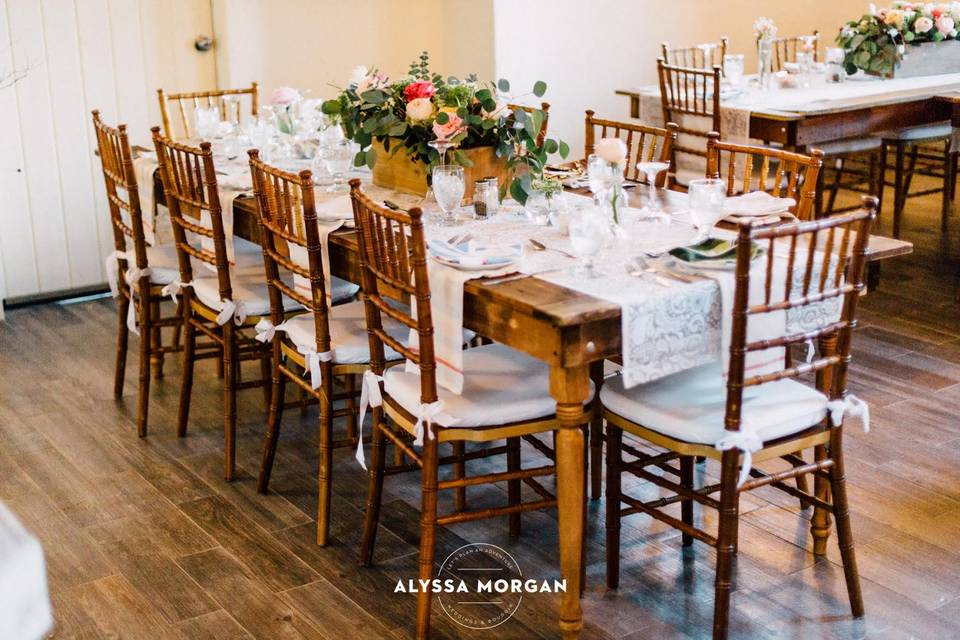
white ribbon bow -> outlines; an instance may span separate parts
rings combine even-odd
[[[235,301],[229,300],[222,300],[223,307],[216,317],[217,324],[221,326],[226,324],[232,317],[236,325],[240,326],[245,322],[247,315],[245,303],[242,301]]]
[[[130,252],[114,250],[105,258],[105,267],[112,297],[116,298],[119,294],[118,284],[119,268],[119,260],[123,259],[129,262],[132,260]]]
[[[414,446],[422,446],[424,439],[424,424],[426,424],[426,431],[428,439],[433,439],[433,434],[430,428],[434,421],[441,421],[448,426],[458,423],[459,419],[453,417],[443,412],[443,403],[440,399],[432,403],[426,404],[421,403],[419,408],[417,421],[414,427]]]
[[[309,371],[311,376],[311,385],[313,389],[318,389],[322,382],[322,372],[320,362],[328,362],[332,360],[334,353],[332,350],[323,352],[318,352],[313,349],[298,346],[297,351],[303,355],[305,360],[305,367],[304,372]],[[279,325],[275,330],[281,329]]]
[[[814,357],[815,353],[815,347],[812,339],[806,340],[807,351],[805,360],[807,364],[811,363]]]
[[[868,404],[854,395],[851,394],[842,399],[828,402],[827,408],[830,414],[831,422],[834,427],[838,427],[842,425],[845,415],[848,414],[851,416],[860,418],[864,432],[869,432],[870,428],[870,420]]]
[[[184,288],[193,286],[193,282],[182,282],[178,276],[174,281],[164,286],[161,290],[161,294],[165,296],[169,296],[174,303],[178,302],[177,294]]]
[[[743,454],[743,458],[737,485],[738,489],[748,479],[752,465],[752,453],[763,448],[763,442],[759,436],[755,431],[741,428],[739,431],[727,431],[724,436],[716,443],[715,448],[719,451],[727,451],[733,449],[739,449]]]
[[[362,379],[360,400],[358,418],[358,443],[355,457],[363,469],[367,469],[365,462],[363,443],[363,425],[368,405],[374,407],[380,407],[382,404],[382,396],[379,383],[383,381],[383,377],[376,374],[371,370],[364,371]]]
[[[278,325],[274,326],[268,318],[262,318],[255,327],[256,334],[254,339],[262,343],[267,343],[272,341],[277,331],[287,331],[287,326],[286,322],[282,322]]]

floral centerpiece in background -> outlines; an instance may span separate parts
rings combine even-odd
[[[356,67],[347,87],[335,98],[324,102],[321,108],[324,113],[340,122],[347,137],[361,146],[353,164],[374,169],[382,153],[392,156],[402,152],[428,176],[431,167],[441,162],[441,155],[437,148],[452,147],[453,151],[447,154],[446,161],[468,167],[474,165],[468,150],[490,148],[509,171],[509,185],[502,183],[502,188],[523,204],[532,189],[531,182],[541,177],[549,154],[557,153],[564,158],[570,153],[567,143],[553,139],[538,139],[547,115],[542,109],[512,110],[506,104],[518,98],[510,95],[510,83],[505,79],[482,85],[474,74],[461,79],[452,76],[445,78],[429,69],[429,55],[425,52],[411,66],[407,75],[393,82],[375,69]],[[541,98],[546,90],[546,83],[539,81],[533,85],[532,95]]]
[[[758,17],[754,23],[753,28],[756,37],[758,52],[758,81],[761,88],[767,87],[771,76],[772,64],[772,49],[774,41],[777,35],[777,28],[775,24],[771,19],[764,17]]]
[[[295,121],[293,111],[296,105],[302,98],[301,92],[296,89],[284,86],[276,89],[272,92],[270,99],[270,105],[276,120],[276,126],[281,133],[291,135],[295,133]]]
[[[596,143],[595,148],[594,161],[599,165],[591,168],[597,175],[597,183],[600,189],[595,195],[601,207],[612,222],[616,231],[622,223],[622,211],[627,205],[627,197],[623,187],[623,177],[628,155],[628,149],[624,141],[619,138],[603,138]]]
[[[844,62],[847,74],[853,74],[859,69],[871,74],[891,76],[907,54],[907,45],[917,45],[958,39],[957,25],[960,21],[960,2],[947,3],[895,2],[891,7],[878,9],[871,4],[868,12],[858,19],[847,22],[841,29],[836,41],[846,52]]]

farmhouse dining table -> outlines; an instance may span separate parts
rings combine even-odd
[[[566,591],[561,594],[559,626],[565,637],[576,637],[583,624],[580,602],[584,565],[583,561],[587,484],[585,469],[586,443],[582,427],[591,417],[583,405],[590,392],[591,381],[603,376],[603,361],[621,357],[621,305],[561,286],[536,276],[520,274],[503,277],[473,279],[465,282],[463,324],[480,335],[524,352],[545,362],[550,368],[549,392],[557,404],[557,417],[562,425],[556,436],[556,473],[560,575],[566,582]],[[328,240],[331,274],[353,282],[361,281],[356,230],[343,228],[330,234]],[[233,199],[233,230],[235,235],[256,242],[260,242],[260,230],[255,199],[246,194]],[[908,242],[873,236],[867,259],[874,261],[911,253],[912,245]],[[663,198],[665,212],[687,211],[687,195],[667,190]],[[636,197],[645,198],[649,189],[644,185],[633,185]],[[155,180],[157,202],[163,202],[162,187]],[[589,443],[599,451],[600,439]]]

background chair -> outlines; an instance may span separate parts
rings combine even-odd
[[[258,113],[258,85],[254,81],[249,88],[235,89],[219,89],[195,92],[167,94],[162,88],[157,90],[164,135],[170,139],[188,139],[193,137],[194,133],[192,126],[194,110],[199,107],[209,108],[216,107],[220,110],[222,120],[241,124],[244,110],[241,103],[245,96],[249,96],[249,112],[252,117],[256,117]],[[176,103],[176,112],[179,116],[177,130],[171,123],[168,107],[170,103]]]
[[[177,338],[181,322],[179,311],[172,316],[161,317],[161,287],[175,280],[178,274],[175,248],[171,245],[153,247],[146,244],[137,182],[126,127],[123,123],[114,128],[103,123],[98,110],[93,110],[92,116],[102,168],[114,241],[114,251],[106,260],[111,289],[118,298],[118,332],[114,392],[115,397],[120,398],[123,391],[129,335],[131,331],[140,335],[137,425],[138,436],[143,437],[147,434],[151,362],[156,379],[162,378],[164,354],[180,350]],[[165,346],[161,343],[163,327],[174,327],[173,345]]]
[[[797,61],[797,53],[809,50],[813,55],[813,61],[819,61],[819,44],[820,38],[818,30],[814,30],[810,36],[781,37],[773,39],[771,68],[773,72],[781,71],[786,63],[793,63]]]
[[[547,102],[542,102],[539,108],[544,114],[544,118],[537,138],[537,144],[542,146],[545,141],[548,129],[550,104]],[[521,110],[529,114],[536,108],[528,105],[512,104],[508,104],[507,106],[511,111]]]
[[[703,175],[696,159],[706,157],[705,148],[698,139],[707,137],[710,132],[721,133],[720,92],[721,67],[716,65],[710,70],[668,65],[661,57],[658,61],[658,72],[664,123],[678,123],[678,140],[673,146],[673,164],[678,183],[684,186],[691,177]],[[691,163],[691,155],[695,161]]]
[[[666,42],[661,43],[661,56],[666,64],[682,67],[705,69],[710,69],[714,66],[723,66],[724,56],[727,50],[728,38],[723,36],[717,43],[703,43],[692,46],[680,48],[673,48]]]
[[[599,138],[616,137],[624,140],[628,151],[624,174],[627,179],[646,183],[646,177],[637,167],[637,163],[643,161],[652,161],[671,162],[673,147],[677,139],[679,126],[669,121],[664,128],[597,118],[594,117],[594,111],[587,109],[585,120],[585,143],[584,158],[592,155],[599,127]],[[667,186],[668,169],[657,176],[656,186],[661,188]]]

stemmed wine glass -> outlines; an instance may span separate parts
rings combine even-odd
[[[646,218],[669,223],[670,219],[669,214],[663,211],[661,200],[661,190],[657,185],[657,178],[660,173],[669,169],[671,163],[659,161],[642,161],[637,164],[637,168],[644,175],[650,191],[648,201],[642,212]]]
[[[350,168],[351,162],[354,156],[354,151],[350,140],[342,140],[320,149],[320,156],[327,170],[333,176],[333,182],[325,191],[333,193],[347,190],[346,185],[346,175]]]
[[[456,165],[440,165],[434,167],[432,171],[432,189],[438,204],[442,211],[441,224],[448,226],[456,224],[457,220],[454,212],[461,204],[465,190],[465,180],[463,167]]]

